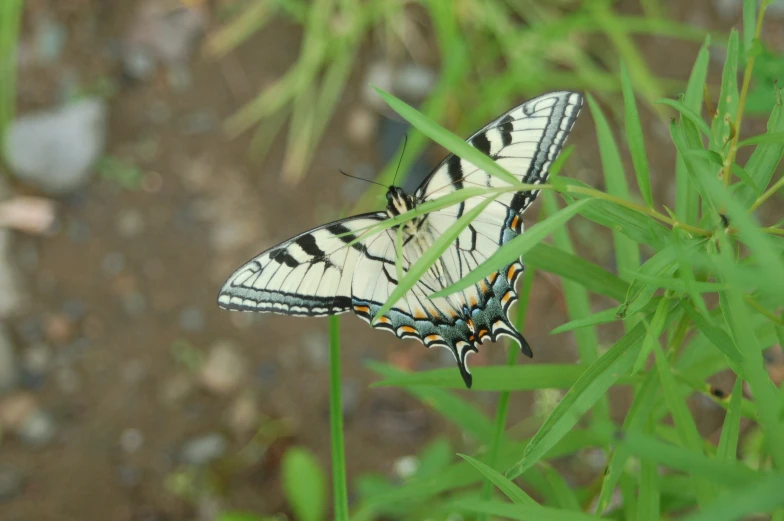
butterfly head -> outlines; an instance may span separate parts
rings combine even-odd
[[[399,187],[391,186],[388,190],[386,196],[388,203],[387,208],[387,213],[392,217],[402,214],[414,208],[415,204],[414,198]]]

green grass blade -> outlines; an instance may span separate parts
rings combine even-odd
[[[611,195],[626,200],[631,199],[619,151],[609,125],[603,113],[592,96],[589,93],[586,97],[594,119],[601,160],[607,192]],[[640,254],[638,244],[612,227],[616,262],[619,274],[626,273],[626,270],[636,270],[640,264]]]
[[[473,368],[474,382],[471,390],[494,391],[517,391],[541,389],[565,389],[573,385],[585,371],[588,366],[565,364],[526,364],[513,366],[490,366]],[[394,376],[373,384],[373,387],[385,387],[389,386],[400,387],[423,386],[460,390],[466,387],[458,371],[451,367],[426,371],[422,371]]]
[[[537,462],[568,432],[575,426],[580,419],[621,377],[629,372],[636,358],[635,346],[639,346],[646,330],[642,324],[638,324],[590,366],[566,394],[556,408],[545,421],[524,451],[522,458],[506,472],[507,477],[514,479]],[[673,314],[669,313],[666,322],[671,320]]]
[[[628,144],[634,167],[640,193],[649,208],[653,205],[649,168],[642,128],[631,81],[625,64],[621,62],[621,82],[624,100],[626,133]]]
[[[658,343],[658,339],[662,333],[663,328],[669,308],[670,301],[666,296],[659,301],[656,309],[643,341],[642,347],[639,352],[637,359],[632,370],[633,375],[639,372],[644,368],[649,354]]]
[[[569,279],[563,279],[562,283],[563,293],[568,315],[571,320],[581,319],[590,316],[592,312],[588,293],[583,286]],[[599,356],[599,344],[596,330],[592,328],[582,328],[573,332],[575,338],[581,363],[586,364],[592,364]],[[553,238],[554,245],[560,249],[570,254],[574,254],[574,248],[566,226],[562,226],[554,231]],[[608,401],[606,397],[599,400],[594,408],[594,418],[599,421],[608,422],[610,418]],[[543,193],[543,208],[550,215],[555,214],[558,208],[553,193]]]
[[[699,202],[697,193],[690,178],[687,174],[685,165],[682,158],[679,154],[676,159],[676,199],[675,212],[683,222],[692,223],[698,223]],[[696,59],[689,78],[683,102],[686,107],[699,114],[701,110],[703,95],[703,90],[706,83],[708,68],[710,60],[709,48],[711,39],[707,36]]]
[[[503,245],[485,261],[460,280],[446,288],[432,294],[430,298],[447,296],[477,283],[496,270],[515,261],[557,229],[561,227],[583,207],[593,200],[585,199],[573,204],[531,227],[524,233]],[[457,222],[449,228],[456,226]]]
[[[735,128],[735,120],[739,102],[738,81],[738,64],[739,46],[737,30],[732,29],[728,44],[726,59],[722,77],[721,90],[718,100],[717,112],[713,119],[712,125],[714,140],[719,146],[723,147],[728,144],[733,134],[740,130]]]
[[[660,521],[661,498],[659,468],[655,463],[644,460],[640,462],[639,479],[639,492],[637,508],[638,514],[637,521]]]
[[[343,412],[341,396],[340,342],[339,327],[339,316],[330,316],[329,321],[330,351],[330,423],[332,454],[332,464],[334,504],[334,521],[348,521],[349,517],[345,454],[343,434]]]
[[[3,149],[5,131],[13,119],[16,105],[16,88],[17,48],[24,4],[24,0],[4,0],[0,5],[0,150]]]
[[[656,366],[665,400],[672,416],[681,444],[696,454],[702,454],[702,439],[692,416],[685,401],[680,396],[675,379],[672,374],[670,366],[656,339],[652,348],[654,350]],[[695,490],[698,504],[703,505],[707,504],[715,495],[710,485],[703,477],[693,476]],[[649,332],[656,336],[658,332],[653,323]]]
[[[687,119],[692,122],[701,133],[710,139],[712,139],[712,132],[710,127],[698,112],[685,105],[685,103],[679,101],[668,99],[659,99],[656,103],[669,106],[679,112],[683,118]]]
[[[540,461],[537,466],[543,475],[548,488],[546,495],[552,505],[565,510],[578,511],[582,510],[579,500],[573,491],[556,469],[546,462]]]
[[[738,148],[752,145],[769,144],[784,144],[784,132],[775,132],[758,135],[741,141],[737,144]]]
[[[494,428],[492,423],[482,411],[448,391],[431,386],[412,386],[403,388],[408,392],[433,409],[446,419],[454,423],[464,431],[484,443],[490,443],[493,437]],[[387,365],[370,361],[367,365],[375,372],[388,377],[403,376],[405,372]],[[505,438],[504,444],[508,443]]]
[[[620,302],[624,299],[629,287],[628,283],[601,267],[576,255],[566,252],[547,243],[539,243],[528,252],[524,259],[526,264],[540,270],[548,272],[574,281],[594,293],[612,298]]]
[[[715,458],[709,458],[703,454],[657,440],[653,437],[637,432],[624,434],[619,432],[615,436],[613,442],[640,458],[686,473],[692,476],[698,476],[720,485],[731,487],[741,486],[753,481],[759,480],[760,475],[746,466],[736,461],[730,462],[721,461]]]
[[[748,63],[748,61],[751,56],[753,40],[754,40],[757,20],[756,7],[757,9],[757,0],[743,0],[743,5],[742,9],[743,13],[743,49],[744,63]]]
[[[328,501],[326,478],[321,467],[313,454],[301,447],[293,447],[284,453],[281,469],[282,484],[286,498],[298,521],[324,521],[326,516]]]
[[[683,521],[732,521],[743,519],[748,515],[763,512],[769,512],[773,509],[784,504],[784,496],[781,492],[784,488],[784,474],[772,474],[761,478],[752,483],[743,483],[729,493],[721,496],[713,503],[702,508],[700,512],[685,517]]]
[[[549,334],[557,334],[575,330],[581,328],[618,321],[617,312],[617,307],[613,307],[590,315],[582,319],[572,320],[553,329]]]
[[[482,473],[482,475],[492,483],[514,503],[519,504],[535,506],[539,506],[539,504],[529,496],[526,492],[521,489],[510,480],[484,463],[469,456],[462,454],[457,454],[469,463]]]
[[[477,216],[483,212],[488,205],[494,202],[495,197],[488,197],[469,211],[465,213],[440,236],[436,239],[425,253],[412,265],[408,269],[404,277],[399,282],[386,301],[375,314],[374,319],[380,318],[386,314],[399,300],[405,296],[427,271],[456,240],[460,234]],[[473,282],[477,282],[484,277],[480,277]],[[500,252],[504,248],[500,248],[496,253]],[[486,275],[493,271],[489,270]]]
[[[559,510],[547,507],[524,505],[514,505],[497,501],[484,501],[472,499],[463,499],[449,504],[451,509],[479,514],[486,514],[514,520],[525,521],[598,521],[598,517],[578,512]]]
[[[743,389],[742,387],[743,381],[739,376],[736,380],[732,393],[730,397],[728,409],[722,429],[719,443],[717,451],[717,458],[726,461],[733,461],[737,459],[742,398]]]
[[[784,153],[784,143],[767,143],[758,145],[745,165],[745,169],[753,179],[756,187],[765,187],[769,184]],[[784,91],[780,87],[776,92],[776,103],[767,122],[767,134],[776,134],[784,132],[784,108],[782,101]],[[742,202],[744,207],[749,207],[756,197],[750,187],[741,187],[737,194],[737,198]]]
[[[515,184],[519,182],[516,178],[490,157],[484,154],[459,137],[440,126],[420,112],[393,96],[378,88],[374,88],[387,104],[422,133],[448,150],[464,159],[480,169],[509,184]]]
[[[690,306],[685,306],[686,313],[688,314],[692,322],[710,341],[710,343],[720,350],[728,359],[737,364],[742,363],[742,356],[731,338],[725,331],[711,323],[701,314]]]

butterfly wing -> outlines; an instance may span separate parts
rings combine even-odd
[[[224,309],[308,316],[322,316],[342,313],[351,309],[351,282],[358,262],[365,250],[362,239],[368,228],[387,218],[384,212],[375,212],[356,216],[330,223],[303,233],[258,255],[237,270],[226,282],[219,293],[218,302]]]

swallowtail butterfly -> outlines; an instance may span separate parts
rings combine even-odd
[[[397,227],[371,235],[367,228],[405,212],[419,204],[467,187],[503,187],[506,183],[454,155],[447,156],[411,195],[394,186],[388,188],[386,210],[358,215],[316,227],[263,252],[238,269],[221,288],[217,303],[224,309],[306,316],[324,316],[351,311],[377,328],[388,330],[400,338],[415,338],[428,347],[443,346],[452,352],[467,388],[473,381],[466,360],[486,339],[495,342],[505,335],[518,343],[524,355],[533,356],[530,347],[508,316],[511,305],[517,300],[516,283],[524,268],[518,260],[469,288],[446,297],[428,298],[435,292],[451,285],[492,255],[499,247],[523,232],[522,214],[538,195],[538,190],[505,193],[487,206],[401,300],[385,316],[375,316],[397,285],[396,252]],[[584,101],[579,93],[563,91],[543,95],[513,108],[471,136],[467,142],[492,158],[523,183],[534,184],[545,183],[551,163],[556,159]],[[459,204],[424,214],[402,225],[402,268],[405,272],[428,248],[430,244],[463,214],[485,199],[475,196]]]

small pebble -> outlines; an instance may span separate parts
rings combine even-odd
[[[74,242],[81,243],[89,241],[91,238],[91,229],[88,223],[78,219],[70,219],[66,226],[66,232],[70,240]]]
[[[307,332],[303,337],[301,345],[304,352],[306,361],[313,369],[320,369],[327,365],[329,354],[329,342],[328,337],[322,333]]]
[[[53,357],[51,348],[46,343],[38,343],[27,347],[22,352],[22,368],[27,372],[34,375],[41,375],[46,373],[51,367]]]
[[[120,437],[120,445],[125,452],[131,454],[140,450],[144,442],[144,436],[140,430],[133,428],[122,430]]]
[[[239,346],[233,342],[227,341],[217,341],[210,349],[201,369],[201,382],[207,389],[216,394],[225,395],[233,392],[244,383],[247,361],[241,356]]]
[[[177,406],[183,402],[192,392],[194,388],[194,384],[190,375],[183,373],[178,373],[168,378],[164,383],[160,393],[160,398],[163,403],[168,406],[173,407]]]
[[[360,387],[358,381],[351,379],[344,379],[341,385],[341,390],[342,410],[344,415],[347,416],[356,411],[360,401]]]
[[[249,393],[243,393],[234,400],[229,410],[228,423],[230,427],[237,435],[242,436],[252,432],[259,427],[259,418],[260,420],[258,403],[255,397]]]
[[[137,317],[147,310],[148,306],[147,299],[141,292],[136,291],[132,291],[121,296],[121,301],[124,309],[127,314],[132,317]]]
[[[155,72],[157,66],[155,58],[152,55],[145,47],[140,46],[136,46],[125,52],[123,62],[125,72],[132,78],[138,80],[145,80],[150,78]]]
[[[126,264],[125,257],[121,252],[109,252],[104,257],[101,264],[101,267],[105,275],[113,277],[118,275],[124,269]]]
[[[349,112],[347,122],[346,133],[348,138],[357,145],[366,145],[374,139],[378,125],[378,115],[366,108],[362,107],[356,107]]]
[[[56,433],[55,423],[49,414],[41,409],[38,409],[31,412],[23,421],[17,430],[17,434],[22,441],[27,444],[33,446],[42,446],[50,442],[54,437]]]
[[[85,303],[83,300],[76,298],[66,300],[62,305],[61,309],[64,314],[69,317],[71,321],[76,321],[80,320],[85,316],[87,308]]]
[[[189,306],[180,311],[179,321],[180,327],[183,331],[190,332],[198,332],[203,330],[205,326],[205,317],[204,313],[201,309],[194,306]]]
[[[54,379],[59,390],[64,394],[70,395],[76,393],[80,387],[80,378],[77,372],[72,367],[64,366],[57,369],[54,374]]]
[[[144,229],[145,225],[143,216],[139,211],[131,209],[121,212],[117,219],[116,227],[120,236],[124,238],[132,238],[138,236]]]
[[[228,442],[225,437],[217,433],[211,433],[191,439],[184,444],[180,452],[180,458],[184,463],[192,465],[206,465],[224,456],[228,448]]]
[[[63,313],[51,313],[46,316],[44,322],[45,337],[50,342],[56,345],[60,345],[68,343],[74,336],[75,332],[75,328],[74,324],[69,316]]]
[[[24,479],[21,473],[17,470],[5,464],[0,464],[0,501],[6,501],[11,500],[18,496],[21,492],[24,484]]]
[[[414,475],[417,471],[419,467],[419,460],[414,456],[405,456],[396,460],[394,464],[394,473],[401,479],[406,479]]]

